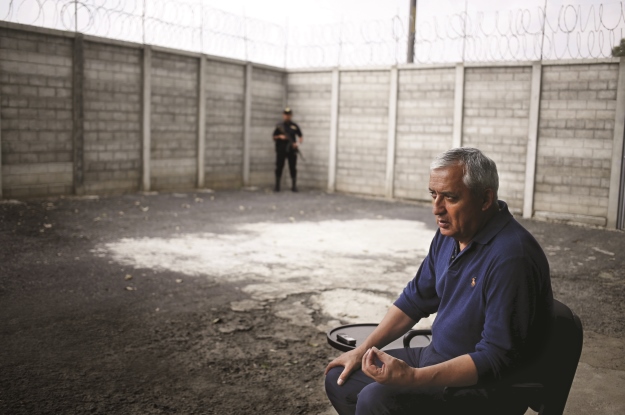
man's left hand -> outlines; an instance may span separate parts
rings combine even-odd
[[[395,358],[378,349],[373,347],[364,354],[362,360],[362,371],[368,376],[377,382],[381,384],[399,386],[406,386],[414,384],[417,369],[411,367],[403,361]],[[379,367],[376,362],[382,363]]]

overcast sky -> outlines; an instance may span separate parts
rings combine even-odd
[[[251,0],[205,0],[205,3],[217,8],[248,16],[283,24],[288,19],[290,24],[301,24],[305,25],[314,24],[339,22],[342,18],[352,20],[368,20],[391,17],[399,13],[408,14],[409,0],[318,0],[314,1],[294,0],[265,0],[261,1]]]
[[[372,20],[389,18],[395,15],[408,15],[410,0],[292,0],[203,0],[206,4],[228,11],[282,24],[288,19],[291,24],[300,24],[305,25],[355,20]],[[618,9],[619,1],[609,0],[600,1],[595,0],[456,0],[417,0],[417,7],[420,19],[433,15],[446,15],[461,12],[467,7],[470,12],[480,11],[489,12],[500,10],[535,9],[539,7],[543,8],[546,2],[549,10],[559,11],[562,5],[596,5],[603,4],[607,7]]]

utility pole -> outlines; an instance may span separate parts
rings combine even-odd
[[[414,63],[414,49],[416,37],[416,14],[417,0],[410,0],[409,25],[408,39],[407,52],[407,63]]]

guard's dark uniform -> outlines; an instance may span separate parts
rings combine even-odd
[[[289,170],[292,181],[292,190],[297,192],[296,184],[297,170],[296,172],[297,152],[293,147],[293,143],[296,143],[298,137],[302,137],[302,132],[297,124],[289,120],[278,123],[273,133],[273,136],[275,141],[276,157],[276,171],[275,169],[276,183],[275,190],[280,191],[280,182],[285,161],[288,158]],[[288,139],[277,139],[275,138],[280,135],[285,135]]]

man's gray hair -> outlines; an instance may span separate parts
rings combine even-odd
[[[497,168],[495,162],[483,154],[479,149],[467,147],[461,147],[452,149],[438,155],[432,162],[430,166],[430,170],[438,169],[460,164],[463,166],[463,181],[468,188],[476,194],[480,194],[485,190],[489,188],[493,190],[496,197],[497,195],[499,183]]]

